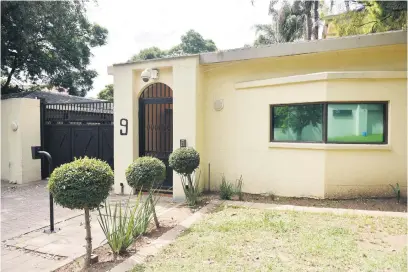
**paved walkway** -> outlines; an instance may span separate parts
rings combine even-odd
[[[18,236],[36,229],[49,225],[49,195],[46,186],[48,181],[44,180],[24,185],[20,185],[10,184],[4,181],[1,182],[1,241],[3,241]],[[54,207],[55,219],[56,222],[64,220],[82,214],[81,210],[71,210],[55,205]]]
[[[26,185],[14,185],[2,182],[1,215],[2,248],[1,253],[1,272],[28,271],[32,272],[41,271],[51,271],[71,261],[84,254],[85,236],[83,212],[79,210],[71,210],[55,205],[55,225],[56,233],[50,234],[43,232],[49,229],[49,198],[46,187],[47,181],[40,181]],[[183,215],[183,211],[168,197],[162,197],[156,207],[159,219]],[[97,212],[91,212],[91,221],[93,247],[95,248],[101,245],[104,239],[104,235],[97,220]],[[126,200],[129,196],[121,196],[113,195],[108,198],[109,203]],[[132,199],[137,197],[132,195]]]

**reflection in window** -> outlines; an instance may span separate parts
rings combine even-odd
[[[327,113],[327,142],[350,143],[381,143],[385,142],[384,135],[384,124],[385,104],[381,103],[363,104],[365,103],[358,104],[354,103],[346,104],[329,103]]]
[[[323,114],[323,104],[303,104],[301,105],[293,105],[273,106],[272,111],[272,117],[273,129],[271,137],[273,141],[284,141],[307,142],[323,142],[322,132]]]

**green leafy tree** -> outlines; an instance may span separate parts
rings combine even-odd
[[[282,128],[284,132],[289,129],[295,133],[296,133],[297,140],[301,140],[301,136],[304,128],[309,125],[316,127],[320,124],[322,124],[322,105],[317,104],[315,105],[308,105],[284,106],[274,108],[274,127],[278,127]]]
[[[138,54],[134,55],[131,59],[131,61],[136,61],[152,59],[156,59],[165,57],[167,53],[166,51],[163,51],[159,48],[154,46],[152,47],[151,47],[140,50]]]
[[[209,39],[204,39],[201,34],[193,30],[189,30],[185,34],[181,36],[181,43],[173,47],[168,50],[162,50],[157,47],[152,47],[141,50],[138,54],[134,55],[129,61],[138,61],[142,60],[155,59],[167,57],[180,56],[184,55],[201,53],[206,52],[212,52],[218,50],[213,40]]]
[[[213,52],[217,50],[217,48],[213,40],[209,39],[204,39],[201,34],[193,30],[188,30],[187,33],[181,36],[181,42],[179,46],[179,47],[183,53],[184,54],[196,54],[206,52]]]
[[[338,36],[358,35],[372,33],[407,29],[407,1],[354,1],[362,6],[362,8],[355,10],[350,10],[350,11],[340,15],[334,21],[335,28]]]
[[[88,21],[83,1],[1,1],[1,74],[6,80],[2,86],[2,92],[6,92],[10,84],[12,78],[28,80],[33,83],[39,82],[54,86],[68,89],[69,94],[84,96],[92,87],[93,80],[97,75],[96,71],[87,69],[91,56],[91,48],[104,45],[107,37],[107,30],[99,25],[93,24]]]
[[[100,99],[107,100],[107,101],[112,102],[114,101],[114,91],[113,84],[107,84],[104,89],[99,92],[97,96],[99,100]]]
[[[85,267],[90,267],[90,261],[92,250],[92,242],[90,222],[90,210],[98,208],[103,201],[107,198],[114,181],[113,171],[106,162],[99,160],[86,157],[82,159],[78,159],[70,163],[66,163],[55,169],[51,175],[48,183],[48,187],[54,198],[55,202],[66,208],[73,209],[83,209],[85,213],[86,244]]]

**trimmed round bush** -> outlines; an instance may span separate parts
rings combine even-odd
[[[97,159],[89,158],[85,157],[62,165],[54,170],[50,177],[48,184],[48,187],[54,198],[56,203],[71,209],[83,209],[85,208],[92,209],[96,208],[108,197],[110,189],[114,182],[114,177],[113,172],[109,165],[105,162]]]
[[[125,173],[128,184],[132,187],[144,186],[149,186],[156,185],[160,183],[165,179],[166,175],[166,167],[164,163],[160,160],[156,158],[147,156],[145,157],[141,157],[137,159],[131,164],[128,167]]]
[[[198,167],[200,163],[200,158],[199,154],[194,148],[190,147],[183,147],[173,151],[169,158],[169,163],[170,167],[174,169],[178,174],[183,175],[188,175],[193,173]]]

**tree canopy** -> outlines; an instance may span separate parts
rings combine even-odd
[[[93,80],[97,75],[96,71],[87,68],[90,62],[91,54],[91,48],[104,45],[107,38],[107,30],[99,25],[90,23],[85,15],[85,1],[1,1],[1,70],[2,76],[5,80],[2,84],[2,94],[10,91],[10,83],[12,78],[27,81],[33,84],[44,84],[67,89],[69,94],[84,96],[92,87]]]
[[[97,96],[99,100],[100,99],[107,100],[107,101],[112,102],[114,101],[114,91],[113,84],[107,84],[104,89],[99,92]]]
[[[204,39],[201,34],[193,30],[188,30],[185,34],[181,36],[181,43],[175,46],[168,50],[163,50],[155,46],[147,48],[140,50],[138,54],[134,55],[129,61],[135,61],[153,59],[191,54],[195,54],[205,52],[212,52],[218,50],[213,40],[209,39]]]
[[[276,6],[281,1],[275,0],[271,0],[268,11],[269,15],[273,18],[271,24],[267,24],[255,25],[257,37],[254,43],[254,46],[278,43],[292,42],[298,40],[310,40],[319,38],[319,29],[323,15],[323,9],[326,8],[324,1],[295,0],[290,2],[285,0],[281,4],[278,9]],[[336,28],[337,36],[344,36],[364,34],[396,30],[407,29],[407,1],[374,1],[344,0],[343,3],[346,10],[333,21]],[[334,0],[330,4],[330,11],[334,5]],[[361,8],[352,8],[351,4]],[[254,5],[255,1],[250,1]]]
[[[407,1],[356,1],[364,7],[358,10],[350,10],[350,11],[340,15],[334,22],[338,36],[344,36],[364,34],[397,30],[407,29]]]

